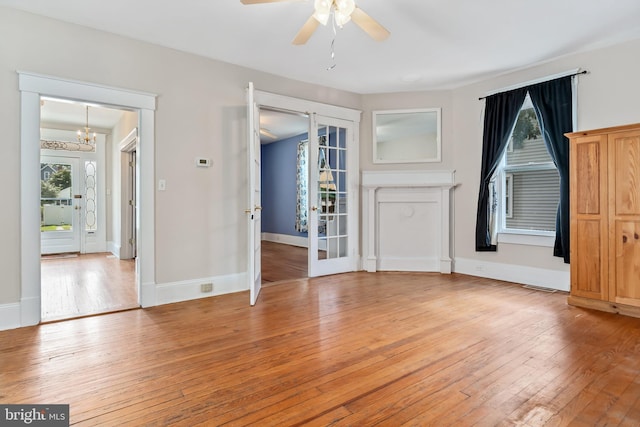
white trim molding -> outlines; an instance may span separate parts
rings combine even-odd
[[[144,287],[155,282],[155,188],[154,184],[155,154],[155,119],[156,95],[100,85],[95,83],[75,81],[56,77],[18,71],[18,84],[21,96],[21,150],[20,154],[21,174],[21,191],[20,256],[21,270],[20,327],[38,324],[41,319],[41,282],[40,269],[33,266],[40,264],[40,217],[39,210],[40,200],[39,187],[40,143],[40,96],[47,96],[128,108],[139,111],[138,127],[139,131],[139,154],[140,158],[138,188],[138,232],[139,242],[136,272],[139,300],[141,306],[150,306],[154,302],[145,300]]]
[[[0,305],[0,330],[14,329],[22,326],[21,317],[21,303],[13,303],[11,304],[6,304]]]
[[[462,258],[455,258],[454,272],[458,273],[504,281],[568,292],[570,288],[570,275],[568,265],[562,270],[557,270],[526,266],[483,261],[482,260]]]
[[[448,275],[452,270],[451,245],[453,228],[451,224],[452,218],[452,203],[451,192],[455,185],[455,171],[440,170],[436,171],[362,171],[363,239],[363,268],[370,273],[380,270],[411,271],[437,271]],[[422,235],[418,236],[411,230],[399,228],[399,232],[412,233],[418,239],[423,239],[425,246],[430,243],[434,246],[433,253],[426,253],[418,257],[403,254],[399,256],[387,251],[381,236],[394,235],[393,231],[389,234],[390,227],[403,227],[400,223],[396,224],[386,223],[382,215],[382,208],[392,205],[408,222],[417,220],[414,216],[416,207],[432,214],[433,221],[424,221],[420,223]]]

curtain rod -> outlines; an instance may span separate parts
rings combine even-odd
[[[506,89],[500,90],[478,98],[480,101],[490,96],[500,93],[509,92],[507,91],[513,90],[524,87],[531,86],[535,84],[546,82],[566,77],[568,76],[573,77],[573,76],[586,74],[588,73],[587,69],[582,71],[578,71],[567,74],[561,75],[551,76],[547,79],[539,79],[535,80],[519,85],[515,85]]]

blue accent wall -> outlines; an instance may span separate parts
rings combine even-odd
[[[261,146],[261,180],[262,232],[307,237],[307,233],[300,233],[295,230],[296,192],[297,146],[299,141],[308,139],[306,133],[300,135]]]

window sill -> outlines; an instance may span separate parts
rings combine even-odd
[[[525,245],[545,247],[554,247],[555,243],[555,233],[541,233],[521,231],[503,231],[498,234],[498,243]]]

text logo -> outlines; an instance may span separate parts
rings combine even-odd
[[[32,404],[24,405],[0,405],[0,426],[24,426],[57,427],[69,427],[69,405],[59,404],[52,405]]]

